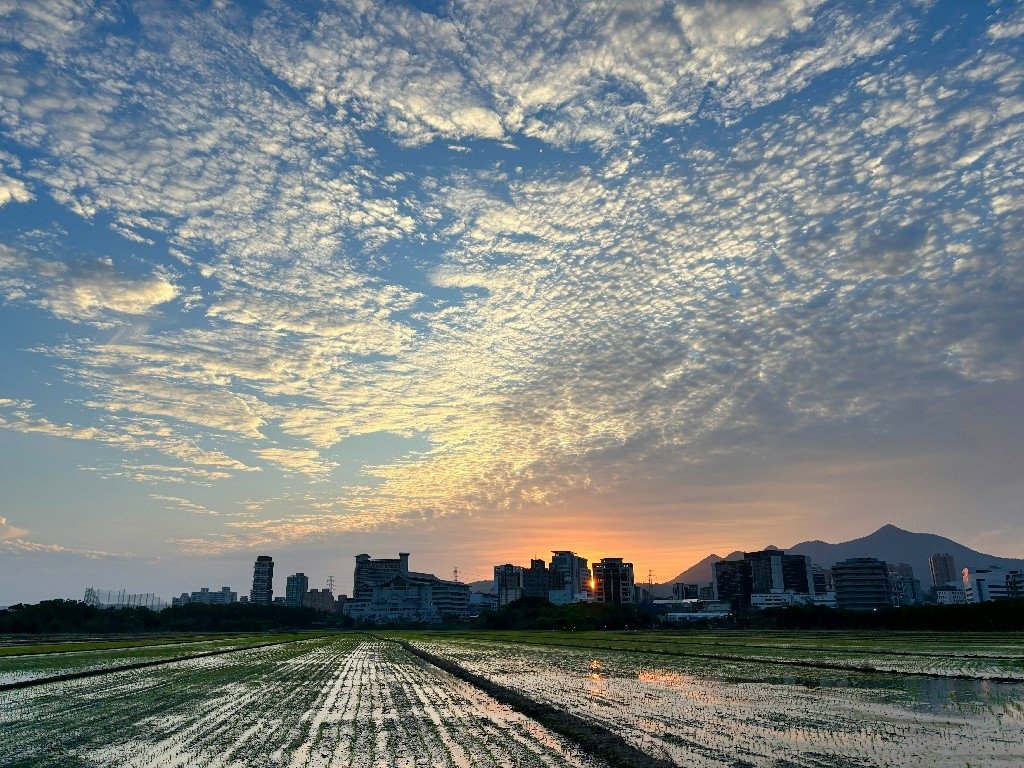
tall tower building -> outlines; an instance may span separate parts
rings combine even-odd
[[[557,575],[556,588],[568,588],[573,595],[591,592],[591,572],[589,568],[587,559],[582,557],[571,551],[553,551],[550,566],[550,570]]]
[[[287,577],[286,582],[286,592],[285,603],[290,607],[302,607],[304,603],[304,599],[309,588],[309,579],[304,573],[300,572]]]
[[[933,586],[937,587],[952,583],[957,585],[961,580],[961,575],[957,573],[953,559],[951,555],[947,553],[935,553],[929,557],[929,568]]]
[[[634,582],[633,564],[624,562],[623,558],[603,558],[598,562],[594,564],[594,598],[596,602],[619,603],[632,603]]]
[[[250,595],[250,603],[269,605],[273,600],[273,575],[274,565],[272,557],[262,555],[257,557],[254,567],[253,583]]]

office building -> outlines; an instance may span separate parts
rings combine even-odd
[[[963,605],[968,602],[966,590],[961,585],[955,584],[943,584],[935,587],[936,601],[938,605]]]
[[[365,554],[357,555],[354,579],[354,597],[345,603],[344,613],[358,620],[371,620],[379,622],[413,622],[438,623],[445,617],[465,618],[469,611],[469,586],[460,582],[442,580],[432,574],[413,572],[408,569],[409,553],[401,553],[397,559],[383,559],[375,560]]]
[[[305,597],[309,589],[309,579],[304,573],[301,572],[288,576],[286,580],[286,587],[285,604],[291,607],[302,607],[304,604]]]
[[[899,606],[915,605],[923,602],[923,596],[920,581],[914,577],[912,567],[906,563],[889,563],[887,569],[890,586],[890,600],[892,605]]]
[[[1007,572],[997,566],[989,566],[982,568],[965,567],[962,572],[962,584],[969,603],[979,603],[1008,598],[1010,596],[1007,584]]]
[[[508,563],[494,566],[494,584],[493,591],[496,596],[497,606],[504,606],[523,597],[523,567]]]
[[[273,576],[274,564],[271,556],[260,555],[255,562],[252,588],[250,594],[250,602],[254,604],[270,605],[273,601]]]
[[[1007,572],[1006,579],[1007,596],[1011,598],[1024,598],[1024,570],[1012,570]]]
[[[624,562],[623,558],[602,558],[599,562],[595,563],[593,571],[594,587],[594,598],[595,602],[618,603],[631,603],[633,599],[634,576],[632,563]]]
[[[568,593],[582,600],[592,591],[592,574],[588,564],[588,560],[571,551],[553,551],[550,566],[550,570],[558,575],[554,578],[554,590],[568,590]]]
[[[750,564],[745,560],[722,560],[713,564],[713,600],[728,603],[733,611],[742,611],[749,608],[752,591],[752,580]]]
[[[961,580],[960,576],[955,567],[954,561],[951,555],[947,553],[935,553],[929,557],[929,568],[932,584],[932,586],[937,587],[949,584],[960,584]]]
[[[694,600],[699,599],[699,588],[697,584],[693,584],[677,582],[672,584],[672,596],[674,600]]]
[[[308,590],[303,597],[301,605],[321,611],[328,612],[334,612],[338,610],[338,605],[331,590],[329,588]]]
[[[771,549],[744,553],[742,560],[720,561],[714,564],[713,569],[716,600],[729,602],[733,610],[741,611],[751,606],[751,596],[755,594],[768,595],[788,593],[807,597],[793,600],[799,602],[811,602],[816,590],[810,559],[802,555],[788,555],[782,550]],[[757,604],[761,607],[778,604],[780,600],[760,600]]]
[[[549,571],[543,559],[531,559],[530,566],[522,570],[523,588],[523,597],[549,600],[549,591],[556,587],[553,578],[558,576]]]
[[[837,608],[849,610],[873,610],[891,606],[891,596],[887,564],[883,561],[873,558],[851,558],[835,564],[832,568],[833,580],[835,588]]]

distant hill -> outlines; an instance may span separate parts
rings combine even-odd
[[[481,580],[467,583],[471,592],[490,593],[493,591],[493,580]]]
[[[1009,569],[1024,569],[1024,559],[1005,558],[978,552],[947,538],[934,534],[912,532],[887,524],[867,536],[834,544],[818,540],[802,542],[786,549],[786,553],[808,555],[814,563],[829,567],[842,560],[852,557],[873,557],[890,562],[908,562],[926,590],[931,586],[928,558],[935,553],[949,553],[953,558],[957,571],[966,566],[981,566],[994,565]],[[656,595],[671,595],[671,583],[678,582],[705,584],[711,581],[713,563],[723,559],[739,559],[743,552],[734,552],[724,558],[710,555],[681,573],[674,580],[653,586]]]

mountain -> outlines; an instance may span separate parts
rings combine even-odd
[[[467,583],[471,592],[490,593],[493,591],[493,580],[481,580]]]
[[[949,553],[953,558],[957,571],[966,566],[980,566],[995,565],[1007,569],[1024,569],[1024,559],[1004,558],[975,551],[948,538],[934,534],[912,532],[887,524],[867,536],[835,544],[817,540],[802,542],[786,549],[786,553],[808,555],[815,564],[829,567],[842,560],[853,557],[873,557],[893,563],[908,562],[925,590],[931,586],[928,558],[935,553]],[[735,552],[724,558],[710,555],[666,583],[653,586],[656,595],[671,595],[671,584],[678,581],[702,584],[712,581],[712,564],[722,559],[739,559],[743,552]]]

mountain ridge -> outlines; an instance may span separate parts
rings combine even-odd
[[[982,553],[941,535],[923,532],[911,532],[888,522],[871,533],[855,539],[834,543],[816,539],[800,542],[784,549],[786,553],[808,555],[815,564],[827,567],[850,557],[874,557],[893,563],[904,562],[910,564],[925,590],[932,586],[927,559],[931,554],[948,552],[953,558],[957,571],[966,566],[981,566],[994,565],[1006,568],[1024,568],[1024,558],[1009,558]],[[671,595],[671,584],[678,582],[705,584],[711,581],[713,563],[725,559],[736,559],[743,556],[739,550],[723,558],[715,554],[709,555],[685,570],[672,580],[653,585],[655,595]]]

